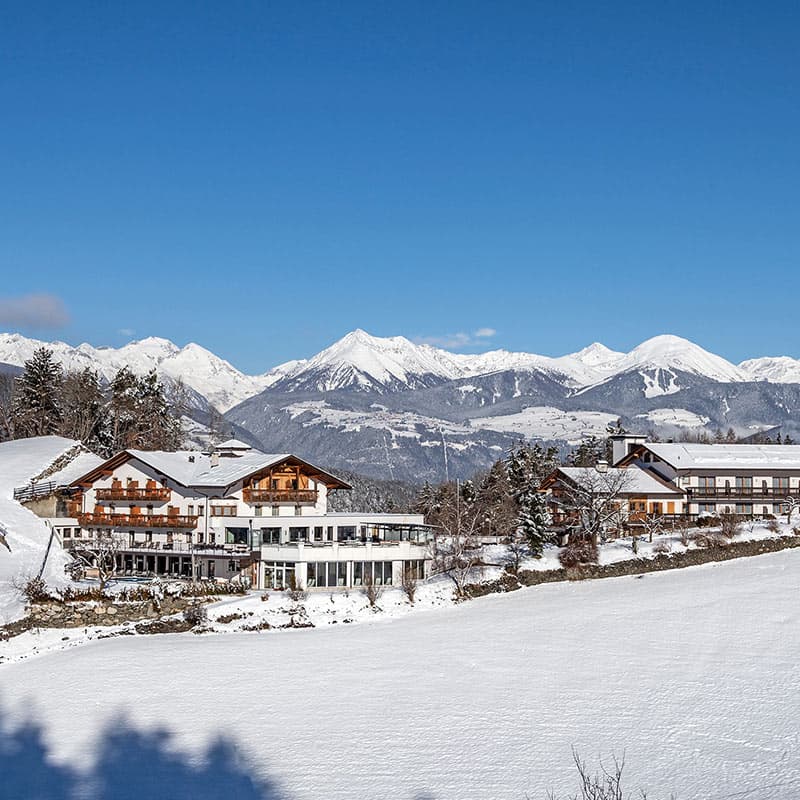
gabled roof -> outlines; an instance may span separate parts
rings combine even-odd
[[[641,457],[643,451],[648,450],[660,460],[668,464],[677,470],[696,469],[800,469],[800,445],[730,444],[653,443],[644,443],[631,452],[621,463],[629,463]]]
[[[236,439],[230,439],[215,446],[215,449],[220,450],[252,450],[253,448],[248,444]]]
[[[215,467],[211,455],[195,451],[148,451],[131,449],[117,454],[73,481],[71,485],[82,485],[96,480],[132,458],[137,459],[159,473],[186,487],[205,489],[223,489],[262,470],[282,464],[304,467],[306,472],[329,488],[352,488],[349,484],[333,475],[291,454],[266,454],[252,448],[238,457],[219,457]]]
[[[559,473],[573,483],[579,485],[590,484],[602,493],[603,481],[603,476],[607,476],[608,486],[618,494],[625,495],[638,495],[671,494],[680,496],[684,494],[682,490],[670,483],[637,466],[625,468],[610,467],[604,472],[600,472],[593,467],[559,467],[543,482],[542,486],[551,485],[556,480]]]

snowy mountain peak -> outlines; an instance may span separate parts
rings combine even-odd
[[[719,382],[736,382],[749,380],[749,376],[737,366],[721,357],[707,351],[698,345],[684,338],[667,334],[654,337],[643,342],[632,350],[615,364],[615,372],[625,372],[636,369],[651,368],[682,371],[706,377]]]
[[[764,380],[776,383],[800,383],[800,360],[795,359],[788,356],[779,356],[777,357],[766,357],[750,359],[740,363],[739,368],[749,375],[751,380]]]

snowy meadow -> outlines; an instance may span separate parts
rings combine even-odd
[[[1,666],[3,724],[9,736],[2,756],[6,786],[29,786],[37,780],[77,789],[43,797],[93,796],[91,786],[116,787],[113,797],[228,797],[225,785],[247,798],[543,798],[550,787],[563,794],[576,788],[570,753],[574,746],[590,762],[625,753],[628,789],[646,788],[649,798],[795,798],[800,792],[798,644],[800,553],[785,552],[639,577],[544,585],[398,618],[376,615],[370,623],[293,631],[113,638]],[[115,758],[126,746],[137,758]]]

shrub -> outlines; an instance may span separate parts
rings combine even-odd
[[[671,544],[665,540],[661,540],[653,546],[653,552],[657,554],[668,554],[671,550]]]
[[[410,569],[406,569],[403,573],[401,585],[402,590],[411,605],[413,605],[415,601],[415,597],[418,585],[418,582]]]
[[[48,588],[46,583],[41,577],[29,577],[13,581],[13,586],[17,589],[27,602],[31,603],[42,602],[54,599],[60,599],[52,594]]]
[[[184,610],[183,615],[184,621],[194,627],[207,623],[207,611],[204,605],[198,604],[193,604]]]
[[[705,532],[696,532],[689,537],[695,544],[699,548],[724,547],[728,545],[729,539],[719,531],[712,530]]]
[[[291,574],[289,578],[289,585],[287,591],[287,595],[294,604],[297,604],[307,599],[308,593],[297,584],[294,574]]]
[[[581,564],[597,564],[598,556],[597,546],[589,539],[583,539],[570,543],[559,552],[559,561],[562,567],[566,569],[573,568]]]
[[[726,514],[721,517],[719,524],[720,534],[730,541],[737,535],[740,534],[742,529],[741,525],[733,515]]]

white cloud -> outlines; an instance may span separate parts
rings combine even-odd
[[[418,344],[426,344],[446,349],[458,349],[472,345],[485,344],[485,340],[490,338],[496,335],[496,330],[488,327],[481,327],[471,334],[464,332],[460,332],[440,335],[426,336],[416,336],[413,341]]]
[[[121,336],[130,337],[134,335],[136,331],[131,328],[122,328],[117,331]]]
[[[9,297],[0,297],[0,324],[7,326],[34,328],[60,328],[69,323],[70,317],[62,300],[54,295],[43,293],[38,294],[31,294],[13,298]]]

